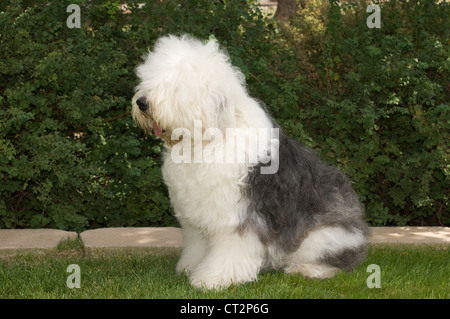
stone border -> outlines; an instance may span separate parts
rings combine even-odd
[[[104,228],[84,231],[79,235],[84,244],[85,248],[104,248],[159,247],[181,247],[182,243],[182,236],[180,228],[170,227],[124,227],[122,228]],[[369,241],[373,244],[450,244],[450,227],[372,227]],[[60,241],[68,238],[73,239],[79,238],[77,233],[53,229],[0,229],[0,250],[11,249],[55,248]]]
[[[107,248],[130,247],[181,247],[182,240],[182,236],[180,228],[170,227],[127,227],[123,228],[108,228],[89,230],[81,233],[80,236],[84,244],[85,248]]]
[[[47,249],[56,247],[60,241],[67,239],[75,239],[79,236],[76,232],[72,232],[54,229],[0,229],[0,249],[25,249],[42,248]]]
[[[450,227],[372,227],[371,230],[370,243],[385,243],[408,244],[450,244]]]

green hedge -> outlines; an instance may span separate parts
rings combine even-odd
[[[381,9],[381,28],[367,28],[366,21],[370,14],[366,12],[367,5],[373,1],[354,1],[339,6],[336,0],[325,6],[324,1],[311,0],[293,22],[291,41],[305,61],[307,70],[292,87],[297,93],[302,110],[297,118],[303,123],[304,129],[291,125],[293,136],[301,136],[307,133],[313,147],[321,151],[324,156],[339,164],[351,176],[357,190],[367,207],[367,220],[374,225],[450,225],[450,213],[448,197],[450,187],[449,178],[450,104],[450,46],[450,4],[442,1],[378,1]],[[288,125],[296,121],[290,116],[283,121]]]
[[[448,43],[448,5],[424,2],[403,4],[392,2],[382,5],[382,29],[368,29],[365,25],[365,8],[352,7],[344,14],[334,6],[327,7],[323,14],[323,29],[318,28],[309,39],[292,35],[288,38],[249,1],[234,0],[216,1],[128,1],[129,13],[119,9],[120,1],[12,1],[0,3],[0,221],[0,228],[28,228],[49,227],[79,231],[88,228],[115,226],[142,226],[175,225],[160,169],[161,144],[151,137],[146,137],[127,114],[136,81],[134,71],[142,56],[160,35],[186,33],[205,39],[212,34],[228,49],[233,61],[245,74],[251,94],[266,102],[272,113],[291,136],[302,140],[320,152],[325,159],[342,167],[353,179],[357,190],[367,207],[367,218],[373,225],[434,224],[449,224],[448,204],[448,103],[449,54]],[[81,29],[66,27],[67,5],[79,4],[81,11]],[[300,34],[308,19],[308,9],[296,18]]]
[[[134,70],[144,54],[160,35],[187,33],[206,39],[213,34],[228,48],[236,65],[240,66],[252,82],[249,69],[262,78],[275,71],[266,69],[267,59],[273,57],[272,48],[274,26],[266,24],[259,9],[250,10],[250,4],[240,0],[220,1],[172,1],[163,3],[150,1],[127,1],[130,12],[119,10],[119,1],[11,1],[0,4],[0,228],[27,228],[50,227],[74,230],[111,226],[141,226],[174,225],[176,221],[172,215],[166,189],[161,179],[160,164],[161,145],[158,141],[144,135],[128,114],[136,80]],[[66,27],[67,6],[72,3],[79,4],[81,11],[81,29]],[[143,2],[147,5],[138,10],[138,4]]]

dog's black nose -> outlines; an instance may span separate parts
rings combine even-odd
[[[148,107],[148,105],[145,97],[139,97],[141,98],[137,99],[136,103],[141,111],[143,112],[147,111]]]

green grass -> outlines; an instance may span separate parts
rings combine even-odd
[[[260,274],[258,282],[230,287],[221,291],[200,291],[190,287],[187,276],[177,276],[174,269],[180,252],[179,249],[162,249],[84,250],[81,240],[62,242],[55,250],[9,251],[0,252],[0,298],[234,298],[284,298],[288,299],[315,298],[449,298],[449,282],[450,274],[448,246],[403,246],[381,245],[371,246],[367,260],[351,273],[340,273],[331,279],[321,281],[305,279],[299,275],[287,274],[277,271]],[[69,289],[66,284],[67,277],[71,274],[65,271],[70,264],[78,264],[81,270],[81,289]],[[381,269],[381,288],[368,289],[366,282],[368,275],[367,266],[371,264],[378,264]]]

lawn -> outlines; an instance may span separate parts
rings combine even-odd
[[[366,261],[351,273],[340,273],[331,279],[321,281],[305,279],[299,275],[286,274],[277,270],[260,274],[258,282],[236,286],[220,291],[200,291],[190,287],[187,276],[177,276],[174,270],[180,249],[160,249],[85,250],[80,241],[61,243],[58,248],[53,250],[13,251],[0,251],[0,298],[164,298],[230,298],[234,299],[261,298],[275,298],[292,299],[317,298],[449,298],[449,287],[450,271],[448,249],[447,245],[427,246],[397,245],[371,245]],[[370,264],[377,264],[381,269],[380,288],[367,288],[367,279],[372,273],[366,271]],[[72,264],[79,265],[81,288],[67,288],[67,278],[74,273],[67,271],[67,267]]]

